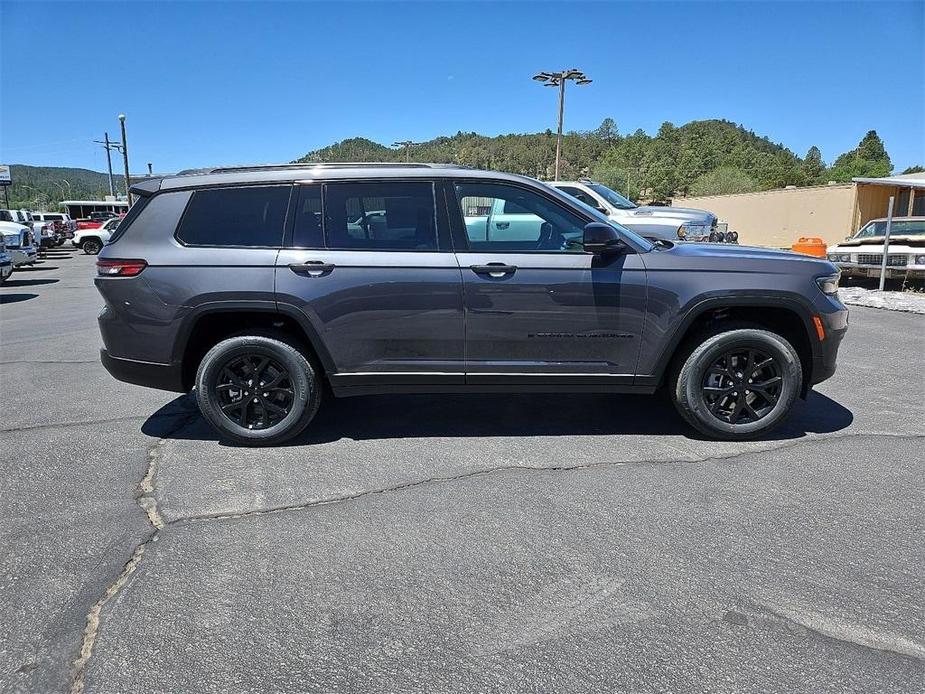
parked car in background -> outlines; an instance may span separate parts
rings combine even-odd
[[[92,229],[96,229],[100,227],[103,221],[99,220],[92,220],[87,218],[76,220],[77,230]]]
[[[0,222],[0,232],[4,237],[6,249],[10,251],[14,269],[25,265],[32,265],[36,262],[37,251],[33,242],[32,230],[27,226],[11,222]]]
[[[52,223],[34,219],[30,213],[30,219],[31,227],[36,246],[38,250],[42,251],[59,245],[57,236]]]
[[[85,254],[94,255],[98,254],[106,243],[110,240],[111,236],[121,221],[121,218],[117,216],[107,220],[98,228],[79,230],[74,236],[72,240],[72,245],[83,250]]]
[[[6,249],[6,237],[0,232],[0,283],[4,283],[11,274],[13,270],[12,257],[11,253]]]
[[[737,242],[739,235],[735,232],[717,231],[717,217],[710,212],[698,209],[658,206],[639,206],[603,184],[587,179],[576,181],[554,181],[549,184],[603,213],[609,218],[647,238],[656,239],[694,241]]]
[[[853,278],[880,277],[885,243],[886,217],[868,221],[858,232],[841,243],[828,247],[827,256],[841,271],[843,276]],[[925,216],[912,217],[894,217],[892,221],[887,261],[886,275],[887,279],[925,279]]]
[[[31,218],[26,210],[16,209],[0,209],[0,221],[11,222],[31,227]]]
[[[650,395],[664,386],[684,420],[711,438],[740,439],[761,436],[782,422],[799,398],[834,373],[838,347],[847,329],[847,310],[837,298],[838,270],[824,259],[780,251],[730,245],[651,242],[563,192],[526,177],[447,165],[312,165],[226,169],[140,181],[131,190],[138,200],[98,257],[96,284],[106,304],[97,318],[103,339],[102,363],[114,377],[130,383],[195,394],[202,413],[224,439],[262,446],[288,440],[307,427],[328,391],[337,397],[407,392],[627,392]]]
[[[44,212],[32,212],[33,220],[37,219],[44,222],[52,224],[56,235],[56,245],[62,245],[67,240],[72,238],[77,228],[76,224],[66,213]]]

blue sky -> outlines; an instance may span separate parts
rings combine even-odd
[[[105,168],[104,153],[90,141],[118,133],[117,113],[126,112],[133,172],[152,161],[156,172],[219,164],[288,161],[318,147],[355,135],[388,144],[397,139],[423,140],[461,130],[492,134],[555,129],[555,92],[529,80],[536,71],[580,67],[595,81],[590,86],[569,89],[566,106],[566,130],[590,129],[612,116],[623,133],[641,128],[653,134],[666,119],[679,125],[694,119],[727,118],[802,154],[815,143],[828,163],[855,145],[869,128],[878,130],[898,170],[925,160],[925,3],[605,3],[371,2],[49,3],[0,1],[0,162]]]

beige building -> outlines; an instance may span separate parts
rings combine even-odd
[[[852,183],[798,188],[790,188],[742,194],[677,198],[673,202],[679,206],[710,210],[740,235],[739,244],[775,247],[789,247],[801,236],[822,238],[827,244],[833,244],[853,233],[868,220],[886,216],[890,196],[894,196],[894,216],[925,215],[925,172],[881,178],[856,178]]]

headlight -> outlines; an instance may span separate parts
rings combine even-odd
[[[836,262],[840,261],[841,256],[838,254],[833,253],[829,253],[828,255],[827,253],[827,259],[831,262]]]
[[[915,264],[918,265],[925,265],[925,255],[919,255],[915,257]]]
[[[851,255],[849,254],[841,254],[839,257],[841,262],[845,262],[846,263],[851,262]]]
[[[816,282],[822,292],[827,295],[831,296],[837,294],[840,273],[834,273],[836,274],[816,278]]]

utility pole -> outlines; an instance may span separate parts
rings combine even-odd
[[[400,147],[404,148],[405,152],[405,161],[410,163],[411,148],[416,145],[421,144],[410,140],[404,141],[397,141],[392,143],[392,147]]]
[[[108,172],[108,176],[110,196],[115,196],[115,191],[112,168],[111,155],[111,149],[120,149],[122,143],[111,142],[108,136],[108,132],[104,132],[104,141],[94,141],[94,142],[102,145],[106,151]]]
[[[132,203],[130,188],[130,182],[129,165],[126,130],[125,125],[126,114],[119,114],[118,118],[120,122],[122,141],[122,150],[124,166],[125,183],[126,191],[126,198],[129,208],[131,207]]]
[[[574,80],[576,84],[584,86],[593,82],[584,73],[576,68],[554,72],[542,72],[534,75],[532,79],[541,83],[547,87],[559,87],[558,123],[557,134],[554,181],[559,179],[563,129],[565,86],[566,80]]]

